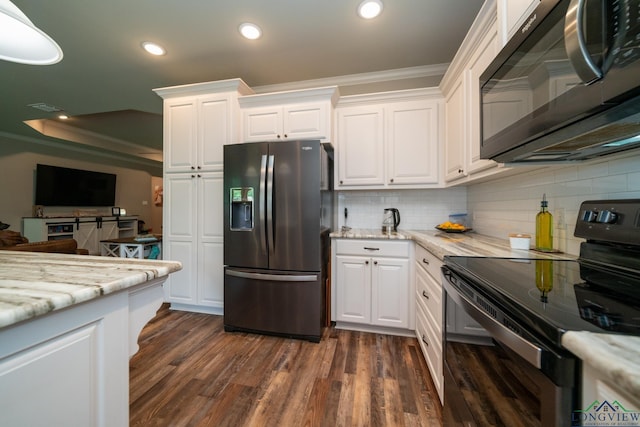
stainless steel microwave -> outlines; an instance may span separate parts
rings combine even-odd
[[[542,0],[537,7],[481,76],[481,157],[505,163],[527,163],[582,160],[634,148],[640,147],[640,0]]]

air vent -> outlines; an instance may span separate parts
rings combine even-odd
[[[30,107],[43,111],[51,113],[52,112],[58,112],[63,111],[62,109],[55,106],[44,103],[36,103],[32,104],[28,104],[27,106]]]
[[[497,310],[489,303],[483,298],[482,297],[478,295],[476,299],[478,303],[483,309],[486,312],[491,315],[494,319],[497,318]]]

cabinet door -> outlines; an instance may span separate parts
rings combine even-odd
[[[383,326],[408,328],[409,302],[409,259],[372,258],[373,265],[371,274],[372,314],[372,324]]]
[[[228,95],[217,95],[217,96],[198,98],[198,152],[196,168],[204,171],[211,170],[222,170],[223,164],[223,146],[232,142],[231,131],[231,97]]]
[[[197,134],[196,130],[197,110],[196,103],[194,98],[184,99],[178,99],[165,101],[164,106],[163,134],[164,148],[164,172],[183,172],[195,169],[197,153]]]
[[[119,236],[118,223],[115,221],[108,222],[103,222],[99,230],[99,240],[117,239]]]
[[[499,30],[501,37],[501,47],[505,45],[508,41],[524,22],[526,18],[530,15],[540,2],[540,0],[499,0],[497,4],[498,14]]]
[[[307,104],[289,105],[284,107],[283,116],[283,133],[282,138],[291,139],[305,139],[316,138],[324,141],[328,141],[330,137],[329,120],[328,121],[329,108],[327,103],[311,103]]]
[[[223,172],[206,173],[197,178],[198,204],[198,225],[197,229],[198,241],[197,248],[198,270],[198,304],[222,309],[224,300],[223,295],[224,284],[223,233],[224,224],[222,204],[223,196]]]
[[[100,254],[100,249],[99,242],[100,238],[99,231],[97,227],[97,222],[81,222],[76,226],[74,226],[73,238],[77,241],[77,247],[79,248],[88,250],[90,255],[96,255]]]
[[[165,174],[164,179],[163,239],[163,258],[179,261],[183,264],[183,269],[173,274],[167,280],[165,288],[165,299],[169,302],[196,304],[197,300],[197,259],[196,254],[197,236],[196,232],[197,192],[196,174]]]
[[[370,284],[371,272],[371,263],[369,258],[362,257],[340,256],[336,256],[336,267],[335,265],[337,275],[336,292],[336,301],[337,307],[336,320],[357,323],[369,324],[371,319],[371,288]]]
[[[466,91],[466,103],[468,122],[467,120],[468,138],[466,156],[467,173],[472,174],[489,168],[496,167],[497,163],[491,160],[480,158],[481,133],[480,108],[480,77],[498,53],[497,40],[497,33],[494,29],[485,38],[473,58],[470,64],[470,69],[466,71],[464,75]]]
[[[440,127],[439,123],[440,111],[440,103],[436,101],[415,101],[390,104],[386,110],[387,137],[388,175],[387,180],[389,185],[408,184],[437,184],[439,176],[438,171],[438,150]]]
[[[253,108],[248,108],[243,111],[243,140],[247,142],[254,142],[276,140],[280,138],[282,134],[283,118],[283,112],[282,107],[276,106],[275,107]]]
[[[382,106],[373,106],[369,107],[359,106],[357,107],[346,107],[338,110],[338,139],[337,146],[338,154],[337,158],[338,164],[338,186],[384,185],[384,145],[383,124],[384,114]]]
[[[465,154],[465,145],[467,142],[467,129],[465,93],[465,79],[462,75],[456,82],[446,100],[445,150],[445,181],[450,182],[465,176],[465,166],[464,162]]]

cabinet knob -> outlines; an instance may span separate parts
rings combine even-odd
[[[458,173],[462,174],[464,171],[463,169],[458,169]]]
[[[286,134],[284,134],[284,138],[287,138],[289,136]]]
[[[195,170],[195,167],[193,166],[191,166],[191,170]]]
[[[191,178],[195,178],[195,175],[193,174],[192,173]]]
[[[197,169],[200,170],[201,170],[201,166],[197,166]]]
[[[342,180],[338,181],[341,183],[339,184],[343,184],[343,181]]]
[[[429,297],[425,290],[424,291],[423,289],[422,294],[428,301]]]
[[[278,134],[277,137],[279,140],[281,137],[281,135]]]
[[[377,265],[379,263],[376,261],[374,261],[374,265]]]
[[[201,174],[197,174],[197,177],[200,178],[201,176]]]
[[[368,259],[366,262],[365,260],[365,264],[368,265],[369,263]]]
[[[391,180],[390,178],[390,183],[393,183],[394,181],[393,177]]]
[[[429,346],[429,344],[424,334],[422,334],[421,338],[423,342],[426,346]]]
[[[423,258],[422,261],[424,264],[429,265],[429,261],[425,258]]]

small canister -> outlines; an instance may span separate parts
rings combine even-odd
[[[514,233],[509,234],[510,245],[511,249],[519,249],[530,250],[530,244],[531,236],[528,234]]]

